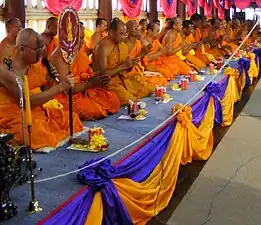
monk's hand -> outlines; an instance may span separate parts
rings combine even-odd
[[[98,73],[96,73],[88,80],[88,84],[92,87],[101,87],[105,86],[110,82],[111,76],[107,74],[96,72]]]
[[[66,79],[63,80],[59,83],[61,92],[62,92],[66,91],[65,92],[71,88],[75,87],[74,86],[74,78],[72,74],[71,74],[67,76]]]
[[[127,70],[132,68],[140,62],[140,59],[138,58],[127,58],[122,65],[123,65],[123,68]]]

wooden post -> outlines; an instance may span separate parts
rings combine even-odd
[[[186,18],[186,6],[181,0],[177,0],[177,15],[183,22]]]
[[[218,16],[218,9],[213,6],[213,11],[212,16],[213,14],[212,18],[216,18],[217,20]]]
[[[99,6],[98,13],[98,17],[101,17],[107,19],[107,21],[111,21],[112,19],[112,1],[110,0],[99,0]]]
[[[230,10],[225,10],[225,16],[226,20],[227,18],[231,18],[230,15]]]
[[[205,14],[204,13],[204,8],[200,6],[199,7],[200,14],[203,18]]]
[[[25,4],[24,0],[7,0],[5,1],[4,14],[4,20],[6,20],[14,17],[15,18],[19,18],[21,22],[23,27],[25,27]]]
[[[155,20],[158,19],[158,15],[157,2],[156,0],[149,0],[149,7],[148,18],[151,23],[154,19]]]

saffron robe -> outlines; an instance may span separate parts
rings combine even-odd
[[[61,105],[58,104],[57,107],[51,106],[56,104],[50,104],[50,101],[42,106],[36,107],[32,109],[32,134],[31,132],[32,141],[31,146],[34,151],[41,148],[54,148],[58,147],[60,143],[69,137],[69,113],[63,109]],[[23,140],[21,118],[20,109],[19,105],[15,102],[9,94],[4,88],[0,88],[0,131],[14,134],[14,140],[16,144],[21,145]],[[34,93],[41,92],[40,87],[47,82],[46,76],[47,72],[39,63],[30,66],[28,73],[28,79],[29,87],[31,94]],[[82,131],[83,127],[81,122],[77,114],[73,114],[74,126],[74,133]],[[28,136],[27,129],[25,129],[27,140]]]
[[[148,82],[155,88],[158,86],[164,86],[168,85],[168,82],[166,78],[164,77],[156,76],[148,77],[144,76],[144,79]],[[138,40],[136,40],[134,45],[130,52],[129,51],[129,55],[132,59],[133,58],[137,57],[140,53],[142,49],[142,45],[140,41]],[[140,65],[137,65],[131,72],[132,74],[132,72],[136,73],[139,72],[143,73],[140,75],[143,75],[144,69],[144,67]],[[169,72],[170,75],[171,73],[171,71],[167,71]],[[138,67],[140,68],[137,68]]]
[[[91,88],[86,90],[82,93],[77,93],[73,94],[73,111],[79,115],[80,119],[84,120],[88,120],[99,119],[106,117],[110,114],[116,113],[120,108],[120,101],[117,95],[113,92],[106,90],[103,88]],[[75,84],[82,82],[87,82],[89,78],[93,77],[93,71],[90,66],[91,61],[85,52],[85,44],[80,50],[77,55],[72,65],[72,73],[75,79]],[[59,94],[56,98],[64,105],[65,109],[68,109],[69,106],[68,99],[64,94]]]
[[[138,73],[129,73],[125,71],[113,76],[110,81],[108,85],[108,90],[112,91],[116,93],[120,99],[121,105],[128,104],[128,101],[131,100],[136,101],[144,97],[148,96],[152,94],[154,90],[153,86],[145,80],[143,76]],[[107,58],[107,68],[109,69],[114,68],[122,64],[128,57],[128,46],[122,42],[121,44],[115,45],[111,52]]]

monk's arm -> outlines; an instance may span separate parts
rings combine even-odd
[[[117,74],[125,69],[123,65],[124,64],[121,64],[118,66],[114,68],[108,69],[107,66],[107,60],[108,54],[109,54],[107,49],[106,46],[102,45],[100,45],[96,47],[95,52],[95,61],[94,59],[95,65],[95,70],[99,72],[108,74],[109,75],[113,75]]]
[[[0,81],[1,85],[5,87],[8,91],[8,92],[19,105],[20,99],[20,94],[16,79],[16,76],[12,73],[2,72],[1,70],[0,75]],[[40,106],[44,104],[55,97],[57,94],[63,91],[63,86],[61,85],[56,85],[48,90],[35,95],[30,96],[30,101],[32,109],[33,108],[37,106]]]
[[[159,35],[159,38],[158,38],[161,43],[163,39],[166,34],[167,30],[167,28],[163,28]]]
[[[94,49],[101,39],[101,38],[100,34],[96,33],[95,32],[91,38],[90,43],[91,41],[91,48],[93,48]]]

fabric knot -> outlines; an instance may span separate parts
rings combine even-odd
[[[111,165],[111,161],[107,158],[106,160],[102,162],[82,170],[77,176],[80,181],[85,184],[86,184],[96,192],[104,188],[106,184],[106,183],[110,182],[112,177],[115,172],[115,168]],[[80,169],[96,162],[102,159],[98,157],[98,159],[87,161],[82,165],[78,168]]]
[[[238,78],[239,74],[238,75],[238,70],[230,67],[226,68],[224,71],[224,75],[228,76],[232,76],[233,77]]]
[[[177,105],[173,107],[172,111],[173,113],[177,113],[177,117],[176,115],[177,120],[181,125],[182,127],[187,128],[189,123],[192,121],[192,108],[189,106],[185,106],[184,108],[181,104],[177,104]]]
[[[217,96],[218,93],[219,95],[220,91],[220,86],[216,83],[210,82],[205,89],[205,93],[206,92],[211,96]]]

